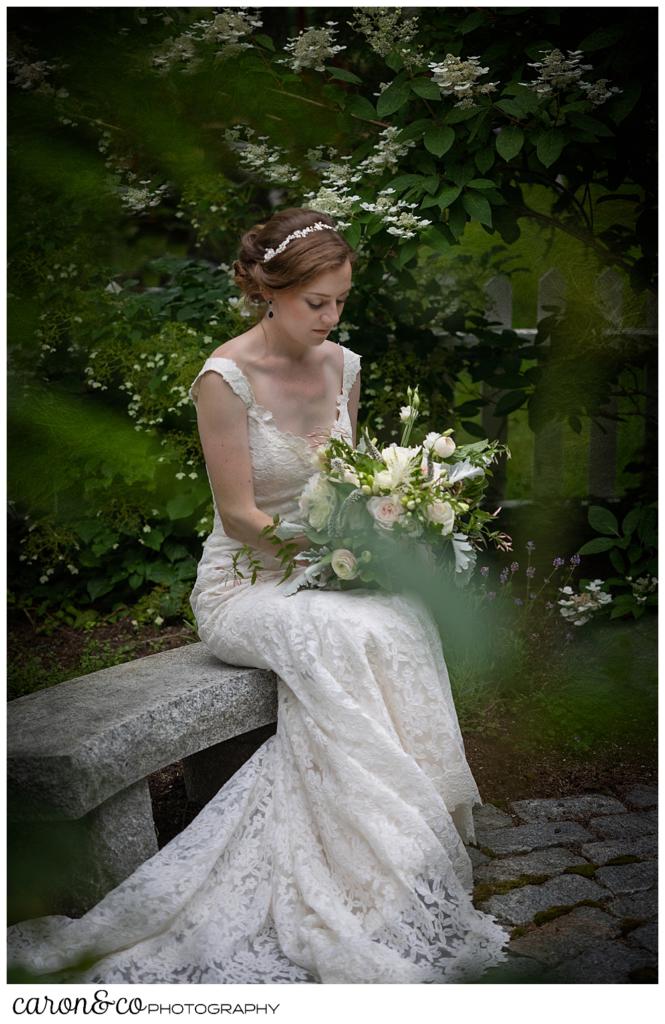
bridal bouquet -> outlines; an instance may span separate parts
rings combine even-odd
[[[312,543],[311,548],[296,555],[307,567],[285,586],[290,594],[303,587],[343,588],[372,585],[392,590],[407,560],[411,568],[420,565],[451,572],[459,585],[467,582],[473,572],[478,548],[492,541],[503,550],[510,550],[510,537],[488,527],[500,510],[490,513],[480,507],[493,462],[509,448],[497,441],[482,440],[458,447],[451,437],[452,429],[428,432],[420,443],[410,444],[412,431],[419,414],[418,389],[407,388],[408,405],[401,409],[403,431],[400,443],[381,448],[366,430],[355,448],[342,439],[332,438],[317,450],[318,470],[308,481],[299,499],[300,523],[276,519],[264,532],[280,546],[279,556],[288,579],[295,565],[296,549],[291,539],[304,533]]]

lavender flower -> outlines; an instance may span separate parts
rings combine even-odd
[[[555,568],[559,568],[565,564],[565,559],[562,558],[558,556],[553,559],[553,563],[552,563]]]
[[[530,541],[527,541],[526,546],[527,551],[531,552],[535,550],[535,544],[532,540],[528,540]]]
[[[579,554],[573,554],[569,560],[570,565],[577,566],[581,563],[581,558]]]
[[[517,572],[519,569],[519,563],[515,561],[511,563],[510,568],[510,572],[513,573]]]
[[[481,566],[479,572],[480,570],[480,575],[486,577],[489,573],[489,567],[487,566]]]
[[[536,568],[533,566],[529,566],[525,571],[527,577],[532,578],[534,577],[536,572]]]

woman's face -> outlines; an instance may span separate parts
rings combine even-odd
[[[309,346],[321,344],[340,320],[346,299],[351,288],[352,266],[348,259],[343,265],[322,273],[303,286],[274,294],[272,308],[275,313],[274,326]]]

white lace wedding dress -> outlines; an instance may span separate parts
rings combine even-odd
[[[474,981],[489,967],[507,959],[508,934],[492,916],[475,910],[471,900],[472,866],[464,844],[475,840],[471,808],[482,802],[466,759],[438,632],[426,608],[416,599],[359,589],[350,591],[303,590],[285,597],[277,567],[262,573],[256,584],[232,579],[231,555],[241,544],[224,535],[218,513],[206,542],[191,600],[202,641],[226,663],[272,668],[278,675],[278,729],[216,794],[191,824],[80,919],[53,916],[14,925],[9,932],[9,963],[40,973],[65,971],[57,980],[115,983],[442,983]],[[279,430],[270,413],[256,403],[249,382],[234,361],[216,356],[207,360],[189,391],[195,402],[202,373],[218,372],[247,406],[256,503],[264,512],[296,518],[298,494],[314,470],[312,449],[307,439]],[[333,434],[351,437],[347,400],[361,362],[358,355],[344,348],[344,378]],[[101,960],[71,976],[66,971],[89,951]]]

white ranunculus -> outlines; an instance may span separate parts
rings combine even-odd
[[[446,458],[452,455],[456,449],[456,445],[450,436],[444,436],[435,432],[429,432],[425,438],[423,443],[425,448],[434,452],[439,458]]]
[[[403,507],[398,496],[394,494],[371,498],[367,503],[367,510],[374,519],[377,526],[384,529],[390,530],[403,516]]]
[[[357,576],[359,571],[356,557],[349,549],[336,549],[333,553],[331,559],[331,566],[337,577],[343,580],[352,580]]]
[[[430,522],[442,525],[442,533],[446,535],[452,532],[455,519],[455,513],[450,503],[437,499],[427,506],[426,511],[427,518]]]
[[[477,466],[473,466],[469,460],[465,459],[451,466],[448,473],[448,482],[451,484],[458,482],[463,479],[476,477],[485,475],[482,467]]]
[[[321,474],[314,474],[308,481],[300,497],[299,502],[300,511],[307,519],[312,527],[317,530],[322,530],[327,526],[331,515],[335,510],[337,501],[335,488],[325,480]]]

